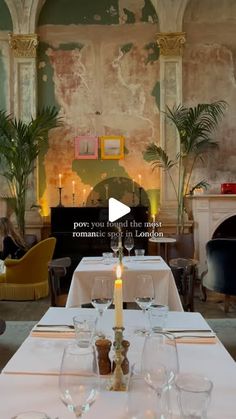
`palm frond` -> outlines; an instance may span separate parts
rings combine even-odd
[[[195,185],[193,186],[189,192],[190,195],[192,195],[195,189],[202,188],[206,190],[210,185],[209,184],[205,179],[204,179],[200,181]]]
[[[152,162],[152,166],[155,168],[158,167],[162,167],[166,170],[170,170],[172,167],[176,165],[176,161],[170,160],[167,155],[165,151],[154,143],[152,143],[147,146],[145,153],[145,158],[148,162]]]

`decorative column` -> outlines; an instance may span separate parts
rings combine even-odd
[[[178,150],[177,134],[175,129],[171,122],[166,118],[165,113],[167,106],[171,108],[175,105],[182,103],[182,57],[185,40],[185,32],[163,32],[157,34],[157,43],[160,49],[160,122],[160,146],[165,149],[170,158],[174,159]],[[176,219],[176,201],[175,194],[167,173],[161,171],[160,194],[161,213],[164,219]]]
[[[9,34],[9,44],[12,51],[13,59],[13,112],[15,117],[21,119],[25,122],[29,122],[31,118],[36,116],[37,102],[37,80],[36,57],[38,42],[38,38],[37,34],[14,34]],[[40,214],[36,211],[30,210],[30,205],[38,203],[38,183],[37,168],[32,178],[32,183],[29,187],[27,193],[27,203],[28,203],[25,216],[26,222],[26,233],[36,234],[39,240],[40,238],[40,228],[42,221]]]
[[[13,53],[14,61],[14,69],[13,73],[14,81],[14,114],[16,118],[20,118],[27,122],[29,121],[31,117],[36,115],[36,93],[37,89],[36,82],[37,84],[36,75],[36,50],[38,43],[38,38],[37,34],[9,34],[9,43]]]

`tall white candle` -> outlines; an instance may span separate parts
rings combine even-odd
[[[75,182],[73,179],[72,184],[72,192],[74,195],[75,191]]]
[[[59,177],[59,188],[63,187],[62,186],[62,175],[60,172],[58,179]]]
[[[142,185],[142,178],[141,174],[138,175],[139,183],[140,188]]]
[[[108,194],[109,186],[107,183],[105,186],[105,198],[108,199]]]
[[[134,192],[135,188],[134,178],[133,180],[132,178],[132,192]]]
[[[115,314],[115,327],[119,328],[123,327],[123,295],[122,286],[121,271],[121,267],[118,263],[116,270],[116,275],[117,279],[115,280],[114,291],[114,296]]]
[[[83,202],[85,203],[86,189],[83,189]]]

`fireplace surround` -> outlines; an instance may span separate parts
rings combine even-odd
[[[199,262],[199,275],[206,269],[206,251],[205,249],[207,241],[213,238],[213,236],[217,228],[227,219],[236,215],[236,194],[203,194],[199,195],[195,195],[191,197],[194,223],[194,233],[195,253],[195,257]]]

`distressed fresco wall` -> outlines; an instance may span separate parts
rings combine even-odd
[[[142,185],[147,193],[143,192],[143,197],[146,203],[148,198],[155,204],[151,211],[155,212],[159,191],[159,178],[157,172],[153,173],[149,164],[144,161],[142,154],[148,141],[159,140],[159,53],[155,40],[158,29],[158,18],[150,0],[111,0],[79,2],[74,0],[47,0],[39,16],[38,31],[40,42],[38,53],[38,95],[39,107],[56,104],[64,121],[64,126],[51,132],[48,144],[40,157],[39,172],[39,183],[40,201],[44,209],[44,213],[48,213],[49,207],[58,204],[58,174],[62,174],[62,192],[64,205],[72,205],[72,180],[76,183],[75,205],[82,204],[84,197],[87,203],[105,198],[105,184],[109,189],[109,194],[129,204],[132,204],[132,178],[138,183],[138,175],[142,171]],[[123,135],[125,139],[125,158],[120,160],[76,160],[74,156],[74,138],[79,135]],[[138,197],[137,184],[135,188],[136,204]]]
[[[220,193],[220,184],[224,182],[236,182],[236,115],[235,111],[236,95],[236,83],[235,79],[236,69],[236,40],[235,36],[236,30],[236,2],[232,0],[206,0],[202,1],[196,0],[190,0],[185,12],[183,29],[187,34],[187,41],[184,55],[183,70],[183,98],[185,102],[191,105],[203,102],[208,102],[223,99],[228,102],[228,111],[215,136],[219,143],[219,150],[211,154],[208,158],[206,166],[200,167],[196,173],[196,179],[204,177],[211,185],[210,192]]]
[[[8,38],[8,34],[12,29],[12,22],[10,14],[8,9],[4,0],[0,0],[0,109],[9,110],[9,86],[10,64],[9,55]]]

